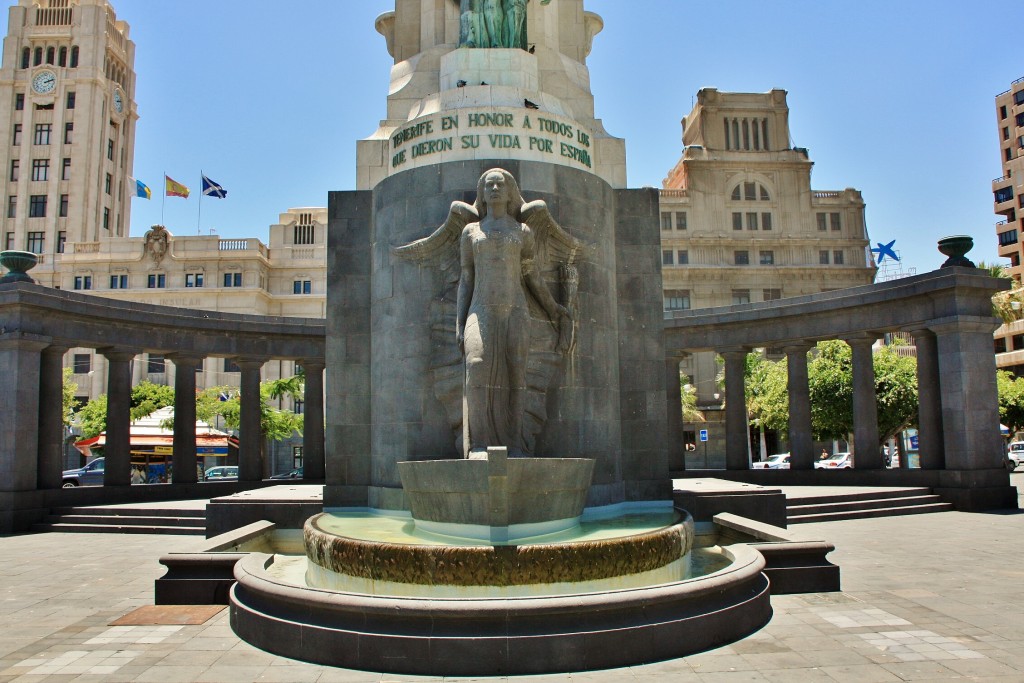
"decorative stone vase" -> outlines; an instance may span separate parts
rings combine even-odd
[[[0,252],[0,264],[10,272],[0,278],[0,284],[12,282],[23,282],[34,283],[33,279],[27,275],[27,271],[34,267],[38,261],[37,255],[31,252],[23,251],[8,250]]]
[[[977,266],[964,256],[974,247],[973,238],[968,235],[956,235],[942,238],[938,242],[938,250],[949,258],[939,268],[943,268],[955,266],[974,268]]]

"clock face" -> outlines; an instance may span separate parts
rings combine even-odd
[[[123,97],[119,89],[114,91],[113,98],[113,104],[114,108],[117,113],[122,113],[124,106]]]
[[[53,71],[47,70],[41,70],[32,78],[32,87],[35,92],[41,94],[49,93],[55,90],[57,76]]]

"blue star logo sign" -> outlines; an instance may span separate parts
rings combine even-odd
[[[895,252],[893,248],[896,240],[892,240],[887,244],[877,243],[877,247],[870,250],[878,255],[877,263],[880,265],[887,255],[889,257],[894,261],[899,262],[900,258]]]

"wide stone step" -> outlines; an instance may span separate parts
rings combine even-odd
[[[843,502],[848,501],[858,501],[899,498],[912,496],[929,495],[933,492],[927,487],[911,487],[909,488],[896,488],[885,490],[864,491],[858,492],[825,494],[814,496],[804,496],[789,499],[787,503],[802,505]]]
[[[55,515],[90,515],[119,516],[143,516],[205,518],[205,509],[158,508],[152,507],[97,506],[74,506],[54,508],[50,511]]]
[[[192,535],[205,536],[205,529],[193,527],[175,526],[139,526],[108,524],[80,524],[58,523],[37,523],[32,526],[32,532],[96,533],[143,534]]]
[[[794,515],[787,517],[787,524],[794,524],[859,519],[892,516],[900,516],[951,511],[955,509],[951,503],[935,503],[933,504],[889,507],[885,508],[850,510],[843,512],[835,512],[815,514]]]
[[[867,500],[844,500],[832,502],[805,504],[802,498],[798,504],[787,505],[787,516],[791,518],[796,515],[819,514],[835,512],[845,512],[853,510],[865,510],[896,507],[907,507],[917,505],[924,505],[942,502],[940,496],[933,494],[923,494],[925,495],[908,496],[896,498],[883,498]]]
[[[85,514],[63,514],[59,515],[49,515],[46,519],[46,523],[95,524],[115,526],[162,526],[185,527],[205,529],[205,519],[193,517],[171,516],[152,516]]]

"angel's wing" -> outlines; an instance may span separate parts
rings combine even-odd
[[[536,258],[540,272],[546,272],[564,265],[572,265],[583,250],[585,245],[567,232],[557,223],[543,200],[537,200],[525,204],[520,213],[520,219],[532,229],[536,242]]]
[[[457,201],[452,203],[449,213],[445,222],[429,236],[406,245],[393,248],[393,253],[404,259],[416,261],[423,261],[438,257],[450,248],[458,249],[458,242],[465,226],[469,223],[479,220],[478,214],[472,206],[463,202]]]

